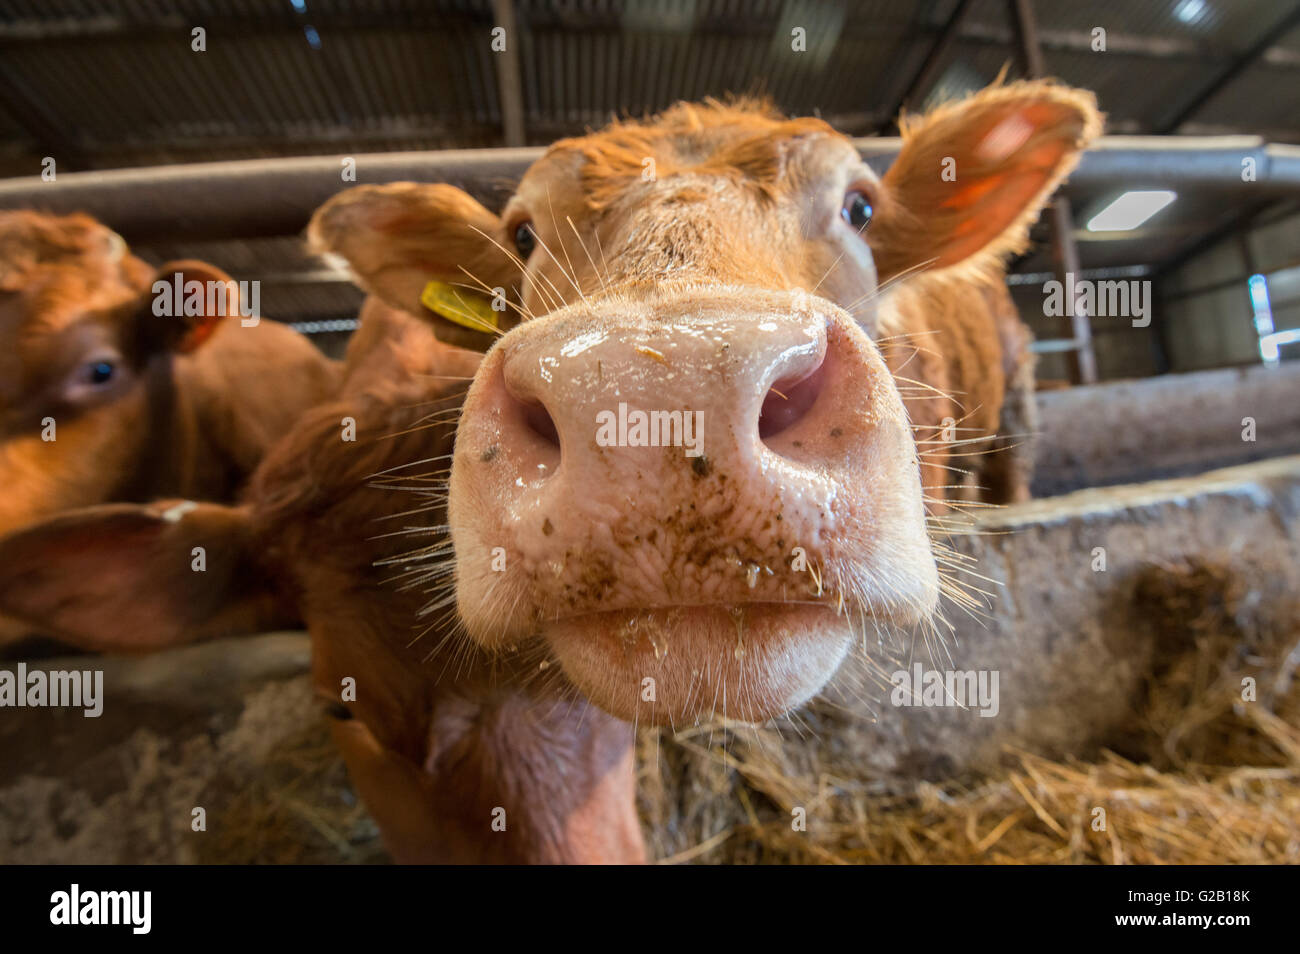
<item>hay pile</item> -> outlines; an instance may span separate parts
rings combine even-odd
[[[286,682],[268,684],[249,701],[239,723],[228,736],[218,739],[211,760],[220,765],[200,791],[198,802],[211,807],[208,834],[195,837],[184,828],[174,837],[195,850],[193,860],[205,864],[365,864],[386,863],[389,859],[376,826],[352,788],[342,757],[331,739],[309,678],[305,675]]]
[[[1141,721],[1090,762],[1055,762],[1026,752],[1009,751],[997,776],[899,786],[897,781],[866,776],[828,740],[801,742],[786,733],[720,723],[681,734],[645,729],[639,737],[641,809],[652,854],[668,863],[1267,863],[1300,862],[1300,605],[1266,606],[1248,583],[1207,565],[1152,568],[1137,585],[1136,595],[1157,625],[1157,658]],[[806,832],[791,827],[795,808],[806,809]],[[1255,679],[1255,701],[1243,701],[1243,678]]]
[[[277,744],[257,774],[250,773],[236,784],[223,783],[209,788],[206,796],[221,809],[215,814],[221,821],[214,838],[198,840],[197,862],[204,864],[382,864],[390,861],[377,827],[352,789],[343,760],[322,723],[313,720]]]
[[[1155,621],[1158,656],[1139,722],[1090,761],[1053,761],[1027,752],[1008,751],[997,775],[912,783],[869,775],[837,741],[833,720],[821,721],[816,705],[801,714],[799,730],[716,724],[679,733],[643,728],[638,737],[639,803],[651,856],[669,863],[1300,863],[1300,604],[1280,607],[1247,582],[1204,565],[1152,569],[1136,586],[1146,619]],[[304,715],[300,726],[271,745],[268,752],[203,793],[222,821],[214,838],[203,839],[197,860],[204,862],[373,863],[388,859],[375,828],[347,783],[346,771],[320,720]],[[1242,701],[1242,678],[1256,679],[1256,702]],[[792,808],[806,809],[806,831],[792,830]],[[1095,809],[1105,810],[1105,829],[1094,831]],[[305,676],[300,688],[305,708],[311,699]]]

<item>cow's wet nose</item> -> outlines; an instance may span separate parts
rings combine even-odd
[[[770,316],[734,315],[734,303],[728,311],[706,306],[667,317],[656,315],[593,329],[591,316],[561,317],[520,333],[501,362],[498,402],[501,451],[521,465],[520,479],[547,478],[565,469],[584,481],[594,478],[588,466],[600,461],[603,474],[618,470],[620,456],[641,473],[686,458],[696,472],[711,466],[759,467],[758,456],[781,435],[798,428],[823,397],[830,362],[825,316],[774,311]]]
[[[486,356],[465,403],[458,430],[448,509],[457,558],[457,605],[475,639],[496,643],[551,622],[594,614],[781,603],[824,597],[821,573],[860,568],[852,595],[893,618],[933,604],[934,576],[924,525],[915,447],[897,390],[879,353],[847,313],[818,298],[802,305],[791,293],[749,293],[585,306],[554,313],[516,327]],[[913,580],[885,567],[929,566]],[[492,622],[502,613],[509,613],[509,627]]]

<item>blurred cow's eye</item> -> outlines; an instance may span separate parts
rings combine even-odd
[[[846,196],[841,211],[841,215],[850,226],[860,232],[864,231],[871,221],[873,210],[865,194],[859,191],[851,191]]]
[[[87,380],[92,384],[102,384],[106,383],[112,379],[116,371],[116,367],[111,361],[98,361],[87,366]]]
[[[536,239],[531,223],[526,221],[519,224],[515,229],[514,238],[516,249],[522,261],[527,262],[536,247]]]
[[[126,367],[118,354],[102,354],[75,366],[62,385],[61,398],[71,405],[87,405],[114,398],[121,388]]]

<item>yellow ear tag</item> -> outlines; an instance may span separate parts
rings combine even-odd
[[[489,299],[482,294],[437,280],[431,280],[425,286],[420,297],[421,304],[429,310],[454,323],[472,330],[490,334],[497,330],[499,325],[499,313],[492,308]]]

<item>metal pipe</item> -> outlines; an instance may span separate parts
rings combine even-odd
[[[1109,187],[1138,188],[1158,187],[1188,190],[1228,190],[1270,195],[1300,192],[1300,146],[1266,143],[1256,136],[1183,137],[1112,136],[1102,138],[1086,153],[1070,180],[1069,187],[1074,190]]]
[[[1046,72],[1042,51],[1038,36],[1038,28],[1031,0],[1007,0],[1009,17],[1011,22],[1015,41],[1014,45],[1020,61],[1021,70],[1024,75],[1031,78],[1044,76]]]
[[[131,241],[240,238],[297,234],[317,206],[352,183],[342,182],[340,157],[295,157],[59,174],[53,183],[36,176],[0,180],[0,208],[38,208],[57,213],[85,211],[105,221]],[[1264,144],[1258,137],[1105,137],[1086,153],[1064,189],[1066,196],[1105,189],[1150,188],[1238,192],[1259,198],[1300,194],[1300,146]],[[358,184],[404,180],[449,182],[465,189],[491,207],[499,205],[526,168],[544,153],[540,147],[363,154],[356,156]],[[854,141],[866,161],[879,172],[887,168],[896,156],[901,142],[896,138],[867,138]],[[1246,159],[1253,160],[1254,181],[1243,180]]]
[[[526,143],[522,84],[519,63],[519,44],[522,34],[517,30],[513,0],[493,0],[492,6],[496,25],[504,30],[505,48],[495,54],[504,142],[507,147],[520,147]]]
[[[316,207],[352,183],[341,180],[341,157],[290,158],[193,164],[59,175],[54,183],[31,177],[0,181],[0,208],[36,208],[62,214],[85,210],[108,224],[130,241],[243,238],[298,234]],[[406,180],[448,182],[461,187],[489,205],[499,204],[525,168],[541,155],[541,149],[460,150],[356,155],[356,184],[372,184]]]

